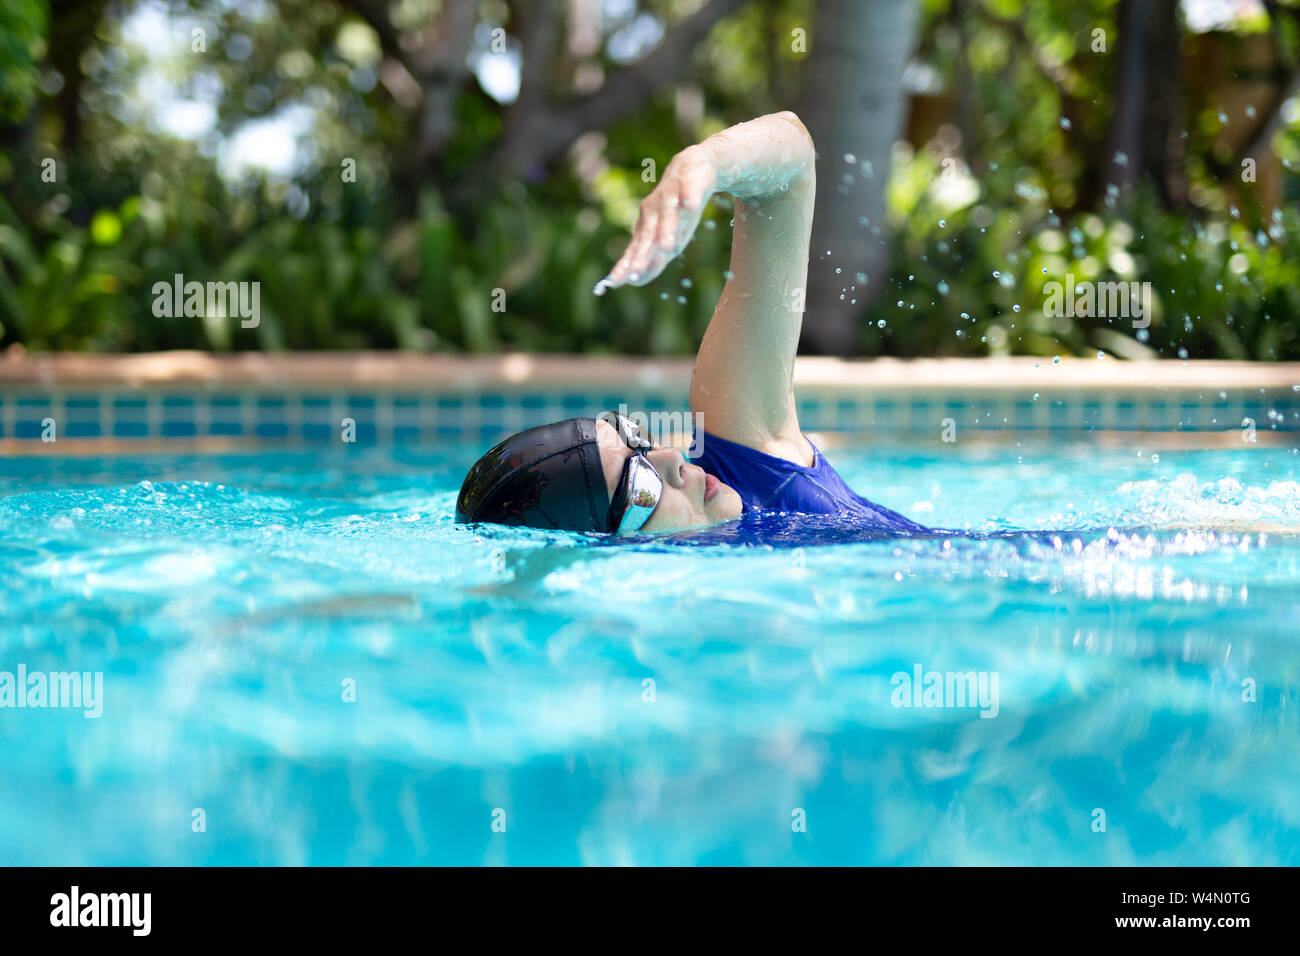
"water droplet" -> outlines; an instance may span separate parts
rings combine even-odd
[[[1069,119],[1065,117],[1060,117],[1059,124],[1061,128],[1068,131],[1072,129],[1072,124]]]
[[[1053,364],[1059,364],[1060,362],[1060,356],[1058,355],[1053,357]]]
[[[884,328],[886,325],[886,320],[880,319],[877,324],[879,328]]]
[[[856,164],[856,156],[851,153],[844,153],[844,162],[848,164]]]
[[[685,289],[691,289],[693,285],[692,279],[688,278],[682,278],[680,281],[680,286]]]

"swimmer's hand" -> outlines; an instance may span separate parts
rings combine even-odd
[[[656,188],[641,202],[639,215],[630,244],[607,277],[599,282],[593,291],[600,296],[608,289],[625,285],[644,286],[659,276],[669,262],[684,250],[700,221],[705,205],[717,186],[717,168],[708,151],[693,145],[678,153],[670,162]]]
[[[659,184],[642,203],[631,242],[612,270],[593,290],[597,294],[626,284],[642,286],[652,281],[687,246],[700,220],[706,202],[714,192],[728,192],[737,199],[737,229],[748,207],[764,204],[765,215],[733,240],[732,260],[745,259],[767,286],[784,290],[806,282],[806,253],[815,193],[815,150],[807,130],[795,114],[787,111],[768,115],[732,126],[677,154],[668,165]],[[788,331],[790,309],[783,290],[777,303]],[[788,271],[790,281],[774,281]]]

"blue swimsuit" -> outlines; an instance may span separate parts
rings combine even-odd
[[[870,527],[899,532],[925,532],[931,530],[891,510],[870,501],[852,491],[810,440],[814,453],[814,464],[808,467],[702,432],[694,444],[702,447],[694,462],[739,493],[745,512],[756,511],[851,516],[859,529]]]

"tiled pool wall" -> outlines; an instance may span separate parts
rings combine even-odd
[[[261,385],[231,389],[198,387],[0,388],[0,439],[15,443],[73,440],[224,440],[296,444],[338,441],[350,419],[349,437],[362,444],[487,441],[526,427],[572,416],[590,416],[624,404],[630,412],[686,416],[688,395],[684,389],[631,387],[627,391],[542,388],[440,391],[366,388],[277,388]],[[805,431],[868,431],[935,436],[951,420],[958,431],[1068,432],[1072,431],[1197,432],[1241,430],[1248,418],[1258,432],[1300,432],[1300,393],[1288,387],[1189,390],[1115,389],[1106,390],[932,389],[905,394],[880,390],[812,388],[800,390],[799,417]]]

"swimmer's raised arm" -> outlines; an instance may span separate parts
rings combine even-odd
[[[811,138],[795,114],[783,111],[734,126],[676,154],[653,192],[643,202],[631,242],[603,285],[611,288],[626,284],[643,285],[655,278],[689,241],[708,199],[714,192],[727,192],[736,197],[731,272],[700,347],[691,382],[691,405],[711,434],[810,466],[813,452],[799,430],[792,386],[793,364],[801,326],[815,190],[815,154]]]

